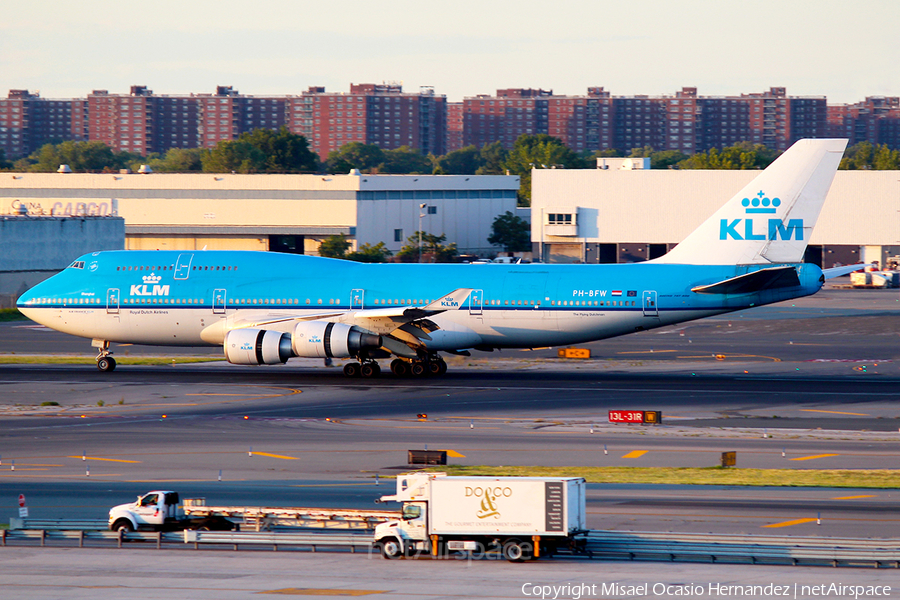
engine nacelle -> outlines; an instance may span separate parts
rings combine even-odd
[[[378,348],[382,346],[382,340],[381,336],[364,332],[356,328],[345,324],[320,321],[308,321],[297,324],[293,332],[292,339],[293,354],[299,357],[320,358],[342,358],[354,356],[361,350]]]
[[[248,329],[236,329],[228,332],[225,337],[224,348],[226,358],[231,364],[251,365],[284,363],[293,356],[290,334],[270,330]]]

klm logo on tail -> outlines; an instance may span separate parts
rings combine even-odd
[[[763,230],[759,231],[754,218],[733,219],[721,219],[719,240],[779,240],[803,240],[803,219],[788,219],[786,226],[780,219],[774,218],[767,219],[767,226],[763,225]],[[743,198],[741,202],[746,214],[775,214],[782,201],[778,198],[768,198],[762,190],[753,199]]]

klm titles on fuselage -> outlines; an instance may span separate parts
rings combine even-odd
[[[169,296],[170,288],[169,284],[163,285],[159,285],[160,277],[152,273],[142,278],[144,283],[142,284],[131,285],[130,290],[130,295],[135,296]]]
[[[720,240],[732,239],[737,240],[788,240],[792,239],[803,240],[803,219],[789,219],[786,224],[779,218],[769,218],[762,231],[758,230],[753,218],[731,219],[720,219]],[[775,214],[782,201],[777,197],[771,199],[765,196],[764,192],[760,191],[752,200],[748,198],[742,199],[741,203],[747,214]],[[743,220],[743,228],[739,227]]]

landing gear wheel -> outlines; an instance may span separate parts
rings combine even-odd
[[[438,361],[440,366],[439,375],[445,375],[448,369],[447,363],[442,359]]]
[[[404,361],[400,359],[396,359],[391,362],[391,370],[393,374],[399,377],[403,377],[409,374],[409,368],[408,364]]]
[[[116,361],[111,357],[105,356],[97,359],[97,365],[98,369],[102,372],[110,372],[116,369]]]
[[[351,362],[344,365],[343,370],[344,375],[348,377],[356,377],[360,375],[361,369],[360,364],[355,362]]]
[[[377,377],[380,373],[380,368],[377,363],[371,362],[373,363],[363,363],[360,370],[361,376],[364,378],[370,378]]]
[[[440,375],[446,372],[446,363],[441,360],[433,360],[428,362],[428,368],[429,374],[434,375]],[[443,370],[441,369],[443,365]]]
[[[411,367],[411,374],[415,377],[419,377],[423,376],[428,372],[425,364],[421,362],[414,362]]]

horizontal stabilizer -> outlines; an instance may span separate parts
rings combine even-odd
[[[801,285],[795,268],[791,266],[786,266],[759,270],[708,285],[695,287],[691,291],[704,294],[741,294],[754,293],[769,289],[795,287]]]
[[[860,263],[855,265],[846,265],[822,270],[826,280],[845,275],[862,269],[870,265]]]

